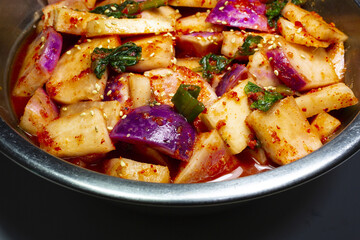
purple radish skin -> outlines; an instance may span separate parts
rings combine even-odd
[[[114,141],[121,141],[136,144],[144,144],[172,157],[177,159],[186,161],[190,158],[195,140],[196,133],[194,128],[189,124],[183,116],[173,111],[171,107],[167,105],[160,105],[158,106],[142,106],[129,113],[126,118],[119,121],[110,134],[110,138]]]
[[[220,97],[230,89],[236,86],[239,81],[244,80],[248,78],[248,69],[243,65],[238,64],[234,64],[231,68],[231,70],[226,73],[221,79],[219,83],[216,88],[216,93],[218,97]]]
[[[211,11],[206,20],[208,22],[215,24],[219,24],[228,26],[233,27],[238,27],[242,29],[251,29],[265,32],[269,32],[271,30],[268,25],[267,18],[265,15],[266,11],[266,5],[259,0],[220,0],[217,4],[215,8]]]
[[[296,70],[291,64],[285,54],[281,49],[275,49],[267,51],[266,55],[267,55],[268,59],[271,59],[270,64],[276,76],[287,86],[292,89],[296,91],[301,91],[304,87],[306,85],[306,81],[302,75],[296,71]]]
[[[62,36],[58,33],[52,28],[48,28],[38,35],[38,36],[29,47],[24,62],[23,67],[20,72],[19,77],[13,91],[13,96],[20,96],[25,97],[32,96],[37,89],[43,86],[43,85],[49,78],[51,74],[55,68],[60,57],[63,41]]]

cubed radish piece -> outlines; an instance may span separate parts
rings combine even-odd
[[[144,11],[139,14],[140,17],[146,19],[159,19],[159,18],[164,20],[170,22],[172,27],[175,27],[176,22],[181,16],[181,14],[170,6],[162,6],[158,8],[152,8]]]
[[[213,8],[216,6],[217,0],[169,0],[169,5],[173,6],[184,7],[205,8]]]
[[[332,64],[329,60],[329,56],[324,48],[313,48],[287,42],[282,37],[278,37],[272,46],[271,49],[266,51],[272,52],[268,57],[273,57],[274,61],[270,61],[273,68],[275,74],[286,84],[295,90],[305,91],[311,89],[325,86],[339,82],[340,80],[337,75]],[[293,80],[290,79],[290,75],[297,76]],[[287,76],[289,79],[285,80]]]
[[[129,83],[129,79],[132,74],[126,73],[122,73],[108,79],[105,89],[104,94],[104,100],[107,101],[113,101],[115,100],[119,102],[123,105],[130,100]]]
[[[349,38],[345,34],[335,27],[333,23],[329,24],[325,22],[321,16],[314,12],[309,12],[296,5],[289,1],[283,9],[282,11],[282,15],[293,23],[296,24],[301,24],[304,29],[311,35],[315,38],[320,41],[327,41],[331,43],[338,42],[342,42]]]
[[[344,43],[342,42],[332,44],[328,50],[328,53],[330,61],[331,61],[337,75],[339,79],[343,79],[345,74],[346,69],[345,64],[345,54]]]
[[[25,97],[33,95],[36,90],[44,85],[45,82],[47,81],[54,70],[58,62],[61,53],[63,41],[62,36],[58,33],[52,28],[48,28],[40,33],[34,41],[29,45],[24,62],[20,71],[18,79],[15,85],[12,93],[14,96],[18,96]]]
[[[278,27],[279,31],[284,38],[288,41],[290,42],[299,44],[304,45],[308,47],[318,47],[327,48],[330,44],[330,42],[320,41],[316,39],[311,35],[305,31],[304,27],[297,26],[293,23],[281,17],[278,21]]]
[[[280,85],[281,83],[280,81],[274,73],[274,72],[267,57],[265,52],[261,51],[258,51],[253,55],[249,57],[249,61],[247,65],[248,70],[252,75],[255,79],[256,83],[262,87],[268,87],[270,86],[275,87]]]
[[[32,135],[36,136],[38,131],[39,131],[51,121],[55,119],[59,116],[59,112],[57,107],[42,88],[39,88],[30,99],[27,104],[25,108],[24,113],[20,120],[20,127],[24,130]]]
[[[120,19],[116,18],[110,18],[88,21],[86,28],[86,36],[90,37],[94,37],[108,35],[119,35],[124,36],[146,34],[155,34],[174,31],[172,19],[167,19],[160,17],[155,19],[137,18],[127,19],[129,18],[124,18]]]
[[[118,121],[120,120],[121,116],[120,112],[121,110],[124,106],[117,101],[107,101],[103,102],[93,101],[87,101],[85,102],[81,102],[69,105],[62,107],[60,113],[60,117],[64,117],[76,114],[80,114],[90,109],[95,108],[101,110],[106,121],[108,130],[111,131]],[[89,113],[93,114],[93,111]]]
[[[110,134],[111,139],[115,141],[119,141],[137,144],[145,144],[157,150],[174,158],[187,161],[191,155],[196,133],[193,127],[188,123],[184,117],[177,113],[168,105],[162,105],[158,106],[144,106],[137,108],[130,113],[115,126],[113,131]]]
[[[93,154],[102,154],[107,153],[115,149],[109,137],[106,122],[101,111],[97,108],[93,108],[82,113],[59,118],[54,120],[44,127],[43,131],[38,134],[38,139],[41,148],[49,153],[59,157],[78,157]]]
[[[232,172],[235,168],[239,167],[239,161],[232,155],[228,151],[228,150],[219,134],[216,130],[212,130],[211,132],[201,133],[198,138],[194,147],[194,152],[188,163],[184,164],[185,166],[180,170],[179,174],[175,177],[174,183],[194,183],[203,182],[207,181],[212,180],[222,175]]]
[[[201,102],[207,107],[214,103],[217,99],[216,95],[209,83],[208,83],[198,74],[185,67],[173,65],[171,69],[157,69],[150,71],[144,73],[144,75],[150,79],[151,85],[154,93],[155,99],[159,103],[168,105],[173,106],[171,100],[174,95],[181,84],[195,85],[200,87],[201,89],[200,93],[197,99]]]
[[[47,91],[50,97],[59,102],[65,104],[72,104],[80,101],[87,100],[100,101],[103,97],[105,86],[107,79],[107,70],[100,80],[98,79],[91,69],[91,54],[96,47],[109,48],[114,48],[119,46],[121,41],[116,37],[110,37],[108,38],[99,38],[86,41],[85,42],[75,46],[64,54],[61,57],[52,75],[46,85]]]
[[[201,67],[200,63],[198,62],[202,59],[201,58],[191,57],[189,58],[177,58],[176,61],[176,65],[181,66],[183,66],[189,69],[194,70],[195,70]]]
[[[227,57],[231,58],[234,57],[238,50],[243,44],[246,37],[247,33],[242,31],[224,31],[223,33],[223,37],[224,37],[221,50],[221,54],[226,56]],[[245,57],[244,60],[246,59]]]
[[[237,59],[242,60],[248,60],[249,56],[245,56],[237,55],[238,50],[241,49],[243,44],[244,44],[245,40],[249,35],[256,36],[261,36],[263,39],[257,47],[257,49],[260,49],[266,46],[267,42],[275,41],[275,37],[276,35],[265,33],[256,33],[241,31],[224,31],[223,34],[224,38],[221,50],[221,54],[222,54],[230,58],[236,57]]]
[[[104,167],[105,169],[105,174],[112,176],[126,179],[146,182],[163,183],[170,183],[170,173],[168,168],[164,166],[143,163],[124,158],[116,158],[106,161]]]
[[[213,104],[207,108],[207,110],[200,114],[200,118],[206,125],[210,129],[217,129],[226,145],[232,154],[238,154],[246,148],[249,140],[249,136],[251,133],[245,121],[246,118],[251,112],[249,105],[248,98],[244,90],[249,80],[244,80],[239,84],[225,94]]]
[[[239,84],[239,82],[243,80],[248,79],[248,69],[243,65],[237,64],[233,64],[235,65],[232,65],[230,70],[222,77],[216,88],[216,93],[218,97],[220,97],[235,86]]]
[[[322,112],[328,112],[332,110],[340,109],[354,105],[358,103],[358,100],[351,89],[343,83],[338,83],[325,87],[321,88],[316,91],[312,91],[295,99],[297,103],[301,110],[307,118],[313,116]]]
[[[130,95],[133,105],[134,108],[140,107],[149,104],[152,98],[152,91],[150,81],[148,78],[142,75],[138,74],[134,74],[129,76],[129,85]]]
[[[303,90],[307,83],[303,75],[296,71],[296,70],[291,64],[285,54],[281,49],[273,49],[266,52],[268,59],[271,59],[270,64],[272,67],[275,75],[286,85],[292,89],[296,91]]]
[[[321,112],[323,113],[319,113],[311,123],[311,127],[314,132],[316,132],[323,143],[327,142],[331,136],[335,133],[337,129],[341,126],[341,122],[336,118],[325,112]]]
[[[142,48],[142,58],[136,65],[127,67],[128,71],[141,72],[147,71],[152,69],[161,68],[167,67],[171,65],[175,56],[175,53],[173,45],[173,41],[171,36],[167,34],[163,35],[153,36],[148,37],[130,38],[125,41],[132,41],[138,46]]]
[[[210,23],[205,21],[208,15],[208,13],[204,12],[198,12],[196,14],[181,18],[176,21],[175,30],[178,34],[188,34],[194,32],[221,32],[224,28],[224,26],[222,26]]]
[[[44,27],[54,27],[56,31],[63,33],[71,34],[76,35],[85,35],[87,32],[87,26],[89,22],[107,18],[106,16],[85,11],[79,11],[68,8],[58,7],[55,8],[51,5],[43,9],[44,17]]]
[[[282,165],[288,164],[305,156],[323,146],[317,134],[311,131],[311,128],[309,123],[297,105],[293,97],[287,97],[271,107],[269,111],[265,112],[258,110],[253,111],[246,119],[247,124],[253,129],[262,146],[270,158],[276,163]]]
[[[207,21],[214,24],[219,24],[232,27],[238,27],[244,29],[249,29],[267,32],[271,30],[268,24],[266,14],[266,4],[259,0],[219,0],[216,6],[210,13],[206,20]]]
[[[216,54],[220,52],[221,45],[223,40],[223,37],[221,33],[201,32],[197,32],[195,33],[181,35],[177,38],[176,45],[177,50],[181,53],[181,56],[188,57],[202,57],[211,53]]]

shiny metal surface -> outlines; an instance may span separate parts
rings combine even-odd
[[[120,202],[125,202],[137,204],[164,206],[206,206],[240,202],[266,196],[299,185],[323,174],[335,167],[347,159],[360,148],[360,120],[358,114],[360,107],[359,105],[352,107],[340,112],[340,117],[343,121],[345,127],[333,140],[317,151],[302,159],[290,164],[265,173],[224,182],[183,185],[155,184],[131,181],[106,176],[70,164],[62,160],[45,153],[28,141],[24,135],[18,132],[17,121],[11,109],[9,98],[10,88],[8,79],[11,68],[12,57],[19,43],[19,38],[23,37],[26,31],[39,16],[35,13],[43,6],[43,1],[27,0],[1,0],[0,5],[0,83],[2,89],[0,93],[0,151],[20,165],[40,176],[66,187],[92,195]],[[346,77],[346,83],[352,86],[356,95],[360,98],[360,83],[358,79],[360,75],[360,27],[360,9],[356,2],[352,0],[341,1],[333,0],[311,1],[307,4],[310,9],[314,9],[328,21],[334,21],[339,28],[350,36],[346,46],[347,52],[347,58],[346,62],[348,70]]]

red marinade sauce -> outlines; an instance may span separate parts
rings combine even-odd
[[[102,156],[95,155],[73,158],[65,158],[64,160],[75,165],[94,171],[101,173],[105,173],[103,161],[120,156],[137,161],[142,161],[147,158],[147,163],[154,164],[159,164],[158,162],[154,161],[148,156],[140,151],[137,147],[130,144],[122,143],[116,145],[116,150]],[[230,179],[252,175],[272,169],[276,167],[276,165],[268,160],[263,164],[261,164],[246,150],[236,156],[239,161],[239,166],[232,172],[226,174]],[[25,40],[21,45],[15,56],[11,72],[10,81],[11,79],[10,86],[12,90],[15,85],[22,65],[26,55],[27,50],[32,41],[36,38],[36,33],[34,30]],[[16,97],[11,95],[11,101],[14,112],[19,120],[23,114],[27,103],[31,97]],[[181,161],[164,156],[166,162],[160,164],[169,166],[171,178],[174,179],[179,172]],[[64,42],[62,53],[66,52],[70,47],[80,40],[67,34],[62,34]],[[204,124],[197,118],[194,123],[194,127],[200,132],[207,132],[208,130]],[[30,141],[39,146],[37,137],[26,133],[30,140]],[[222,178],[224,176],[217,176],[207,180],[208,181],[215,181]]]

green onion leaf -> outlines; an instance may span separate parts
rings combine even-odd
[[[227,59],[225,56],[213,54],[212,53],[203,57],[199,62],[202,67],[202,75],[205,79],[210,80],[213,78],[213,73],[217,74],[222,72],[232,61],[231,59]]]
[[[255,50],[254,50],[261,41],[263,38],[260,36],[258,36],[248,35],[244,41],[243,45],[241,47],[237,52],[236,55],[249,56],[254,54],[255,52]]]
[[[281,15],[281,12],[282,10],[285,6],[287,2],[287,0],[277,0],[267,4],[266,11],[266,15],[268,19],[268,23],[270,27],[274,27],[277,28],[277,21]]]
[[[132,42],[128,42],[118,47],[113,49],[99,48],[95,48],[91,56],[92,64],[92,69],[98,79],[100,79],[104,73],[108,65],[110,65],[114,71],[119,73],[124,72],[127,66],[131,66],[137,64],[141,58],[142,48],[138,46]]]
[[[177,91],[171,100],[172,101],[174,105],[176,110],[186,118],[189,123],[193,122],[200,113],[204,111],[205,107],[204,104],[197,100],[197,98],[199,95],[201,88],[198,86],[181,84],[178,89]]]
[[[274,27],[277,28],[277,20],[280,18],[282,9],[284,8],[288,1],[289,0],[276,0],[266,4],[266,15],[268,19],[268,23],[270,27]],[[302,5],[306,3],[308,1],[306,0],[292,0],[292,4],[293,3],[296,5]]]
[[[257,85],[251,82],[247,82],[249,83],[245,86],[244,90],[247,95],[249,95],[251,93],[263,92],[265,90],[263,89]]]
[[[105,15],[109,17],[122,18],[135,18],[137,14],[147,9],[153,8],[157,8],[161,6],[167,5],[167,0],[150,0],[141,2],[137,2],[133,0],[126,0],[126,1],[119,5],[114,3],[98,7],[91,11],[89,12],[93,13]]]
[[[283,97],[284,96],[277,92],[267,91],[263,89],[255,84],[251,82],[250,82],[246,85],[244,90],[248,97],[251,102],[252,102],[250,108],[254,109],[258,109],[265,112],[269,110],[274,103],[275,105],[275,103],[283,98]]]

